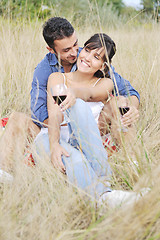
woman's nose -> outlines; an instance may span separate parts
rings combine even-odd
[[[91,57],[91,53],[88,53],[85,57],[86,60],[89,61],[90,61]]]

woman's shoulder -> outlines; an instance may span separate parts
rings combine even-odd
[[[112,79],[108,77],[103,77],[105,78],[101,78],[103,82],[104,81],[112,81]]]
[[[93,86],[105,84],[104,83],[112,82],[113,81],[109,78],[105,78],[107,77],[103,78],[96,78],[94,83]]]
[[[50,81],[54,80],[60,82],[58,81],[63,82],[65,79],[65,74],[60,72],[55,72],[50,75],[48,80]]]
[[[63,78],[63,79],[70,76],[71,74],[71,72],[67,73],[56,72],[52,73],[49,77],[54,77],[52,78],[58,77],[59,78]]]
[[[51,74],[48,79],[48,85],[52,84],[56,85],[54,84],[60,84],[65,82],[65,75],[63,73],[57,72],[55,72]]]
[[[64,73],[58,72],[53,72],[52,75],[51,73],[49,77],[63,77]]]

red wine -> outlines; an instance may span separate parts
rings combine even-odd
[[[119,107],[119,112],[120,110],[121,115],[123,115],[129,111],[129,107]]]
[[[52,96],[57,104],[59,105],[66,99],[67,95],[63,95],[59,96]]]

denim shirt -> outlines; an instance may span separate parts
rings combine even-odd
[[[32,119],[34,119],[40,122],[42,122],[46,119],[48,118],[47,103],[47,84],[49,75],[54,72],[60,72],[64,73],[64,68],[58,62],[56,55],[51,53],[48,53],[43,60],[39,63],[35,69],[33,77],[32,86],[31,93],[30,91],[31,99],[31,107]],[[111,78],[113,79],[115,90],[115,94],[117,95],[119,90],[119,95],[128,96],[128,95],[132,96],[135,95],[139,100],[140,102],[140,97],[138,92],[131,86],[130,82],[121,77],[118,73],[116,73],[114,68],[115,67],[111,66],[113,73],[112,71]],[[76,62],[72,67],[71,72],[75,71],[77,69]],[[41,123],[35,122],[38,126],[42,127]],[[83,48],[79,48],[78,55],[82,49]]]

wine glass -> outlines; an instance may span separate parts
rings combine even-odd
[[[64,101],[67,96],[67,91],[66,91],[67,89],[65,85],[63,84],[58,84],[51,87],[51,93],[53,98],[58,105],[59,105]]]
[[[128,98],[127,98],[123,96],[119,96],[118,99],[117,103],[118,105],[119,110],[121,115],[121,118],[123,118],[123,115],[129,111],[129,105]],[[125,128],[123,124],[121,124],[121,126],[118,130],[122,132],[128,132],[128,128],[126,126]]]
[[[119,96],[118,99],[117,104],[118,102],[118,106],[120,113],[122,116],[129,111],[129,107],[128,104],[129,106],[128,100],[129,99],[123,96]]]

